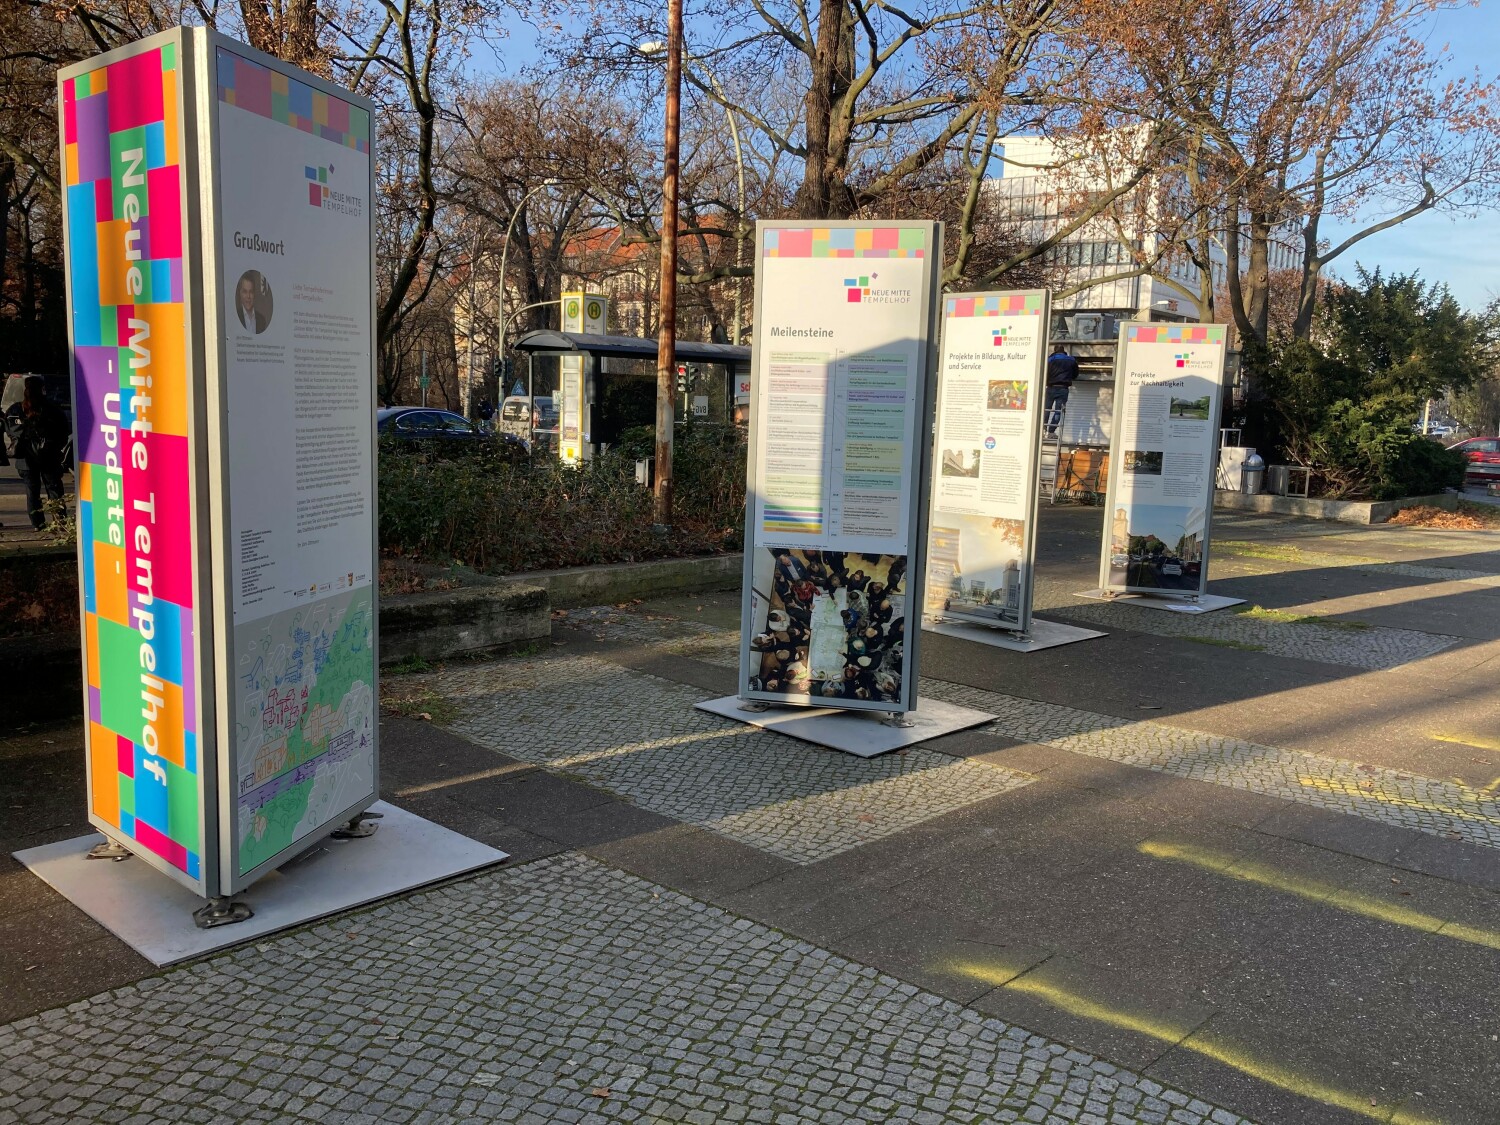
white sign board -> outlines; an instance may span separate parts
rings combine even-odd
[[[219,395],[226,456],[222,487],[227,494],[228,588],[232,610],[225,669],[232,687],[232,711],[222,716],[235,800],[231,854],[226,856],[225,882],[242,885],[280,862],[298,843],[376,796],[374,397],[373,393],[373,170],[369,103],[239,44],[217,40],[213,52],[212,229],[217,253],[205,282],[218,291],[218,372],[210,393]]]
[[[561,402],[559,456],[562,461],[576,464],[587,457],[592,434],[588,433],[584,357],[580,355],[564,355],[560,357],[559,370]],[[562,294],[560,323],[562,331],[595,334],[604,334],[609,300],[603,295],[579,291]]]
[[[808,223],[758,223],[755,337],[752,362],[749,493],[740,695],[746,699],[903,712],[914,708],[916,630],[907,631],[907,607],[920,605],[922,565],[920,507],[924,488],[941,226],[934,223]]]
[[[1100,570],[1100,589],[1124,592],[1202,594],[1206,589],[1209,533],[1226,343],[1224,326],[1133,322],[1122,325],[1116,367],[1113,442]]]
[[[1028,632],[1031,613],[1042,401],[1044,394],[1049,299],[1045,291],[945,295],[943,302],[942,342],[938,372],[937,421],[930,509],[924,619],[949,618]]]

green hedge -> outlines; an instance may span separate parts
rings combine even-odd
[[[664,535],[653,530],[652,493],[633,479],[640,435],[630,430],[607,455],[574,469],[542,455],[531,461],[515,461],[501,448],[457,451],[386,439],[379,449],[380,539],[385,553],[431,560],[456,560],[492,574],[707,554],[741,548],[745,490],[745,444],[743,431],[725,425],[701,424],[680,427],[676,436],[674,526]]]

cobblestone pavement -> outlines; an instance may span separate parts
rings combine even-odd
[[[150,979],[0,1029],[0,1122],[52,1123],[317,1121],[328,1124],[484,1121],[555,1122],[920,1122],[1239,1123],[1231,1113],[746,920],[574,854],[450,885]]]
[[[1454,782],[1147,721],[1141,722],[924,678],[920,686],[921,694],[998,715],[996,720],[980,729],[1025,742],[1044,743],[1073,752],[1188,779],[1209,782],[1440,836],[1500,848],[1500,792],[1476,789]],[[691,656],[726,667],[738,666],[737,639],[733,633],[700,627],[690,635],[673,642]],[[597,628],[609,636],[617,630],[643,640],[657,624],[628,614],[600,615]],[[1143,615],[1168,616],[1157,611],[1139,610]]]
[[[1411,630],[1380,627],[1354,628],[1330,624],[1280,622],[1227,611],[1203,615],[1181,614],[1137,607],[1127,602],[1108,603],[1096,602],[1081,603],[1071,598],[1065,602],[1054,599],[1044,613],[1106,629],[1124,629],[1152,635],[1182,637],[1267,652],[1279,656],[1383,671],[1431,656],[1460,642],[1461,638]]]
[[[795,862],[810,864],[958,808],[1029,784],[1030,776],[917,748],[866,761],[695,710],[703,692],[586,657],[561,658],[459,667],[435,677],[433,686],[458,706],[461,714],[453,727],[473,740],[511,756],[580,778],[628,798],[643,808],[698,825]]]

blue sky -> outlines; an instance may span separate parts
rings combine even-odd
[[[1500,266],[1496,265],[1500,238],[1500,211],[1492,210],[1470,219],[1429,213],[1369,238],[1337,260],[1333,273],[1352,277],[1356,261],[1370,268],[1378,265],[1388,272],[1407,273],[1418,270],[1426,281],[1447,283],[1460,304],[1477,313],[1491,300],[1500,296]],[[1467,7],[1443,12],[1434,17],[1430,41],[1435,49],[1447,42],[1453,55],[1453,73],[1471,73],[1477,66],[1485,79],[1496,81],[1500,60],[1500,5],[1491,3],[1483,7]],[[1352,227],[1340,228],[1328,223],[1330,241],[1345,237]]]
[[[1390,273],[1419,272],[1426,281],[1447,283],[1460,304],[1477,313],[1500,294],[1500,212],[1498,208],[1470,218],[1429,213],[1365,240],[1339,258],[1330,270],[1336,276],[1354,276],[1356,263]],[[1500,0],[1486,0],[1484,6],[1466,6],[1438,13],[1432,20],[1429,40],[1435,50],[1446,44],[1453,55],[1452,74],[1468,74],[1478,68],[1485,80],[1500,80]],[[537,59],[537,36],[534,29],[512,16],[504,21],[511,35],[499,51],[505,61],[476,58],[477,70],[513,74]],[[1340,241],[1358,226],[1325,222],[1325,236],[1332,242]]]

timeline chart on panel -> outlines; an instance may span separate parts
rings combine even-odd
[[[935,224],[762,225],[757,279],[758,333],[748,390],[753,398],[752,469],[742,695],[784,701],[901,711],[910,695],[906,619],[921,468],[932,328],[932,268],[941,237]]]
[[[375,768],[374,551],[370,233],[372,194],[369,106],[315,85],[261,57],[214,39],[218,227],[224,393],[228,416],[228,533],[231,558],[234,877],[246,876],[373,793]]]
[[[948,295],[944,297],[925,603],[926,618],[950,618],[1023,631],[1029,626],[1034,550],[1034,526],[1049,300],[1046,291]]]
[[[171,32],[62,72],[59,87],[65,185],[63,194],[75,409],[80,572],[87,717],[88,809],[91,822],[200,894],[210,892],[205,873],[205,794],[199,742],[201,708],[196,618],[201,611],[201,578],[192,533],[194,502],[188,321],[191,295],[184,291],[186,201],[182,163],[181,32]]]
[[[1227,334],[1222,325],[1129,323],[1122,327],[1116,384],[1116,410],[1107,520],[1101,559],[1101,588],[1131,591],[1200,594],[1206,586],[1206,554]]]

